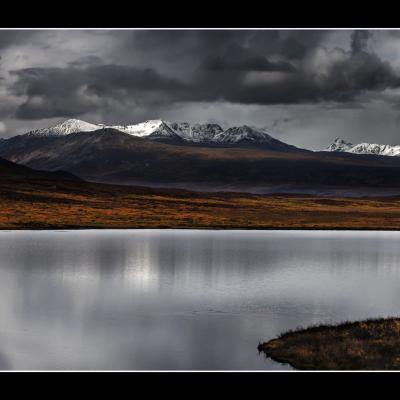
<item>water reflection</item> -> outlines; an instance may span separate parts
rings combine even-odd
[[[395,315],[400,307],[399,234],[387,232],[349,232],[163,231],[110,231],[32,232],[0,232],[0,369],[279,369],[286,368],[258,355],[256,347],[259,340],[267,340],[287,329],[319,322],[331,322],[369,317]]]

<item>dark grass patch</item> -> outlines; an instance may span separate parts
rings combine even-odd
[[[258,350],[264,352],[266,356],[276,361],[289,364],[299,370],[400,370],[400,318],[382,318],[380,319],[371,319],[355,322],[347,322],[337,325],[323,325],[313,326],[306,329],[301,328],[283,333],[277,338],[258,345]]]

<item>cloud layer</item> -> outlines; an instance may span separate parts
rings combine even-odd
[[[391,49],[400,41],[399,36],[391,32],[369,31],[234,31],[230,30],[208,31],[148,31],[0,31],[0,94],[3,106],[0,112],[0,119],[5,132],[19,130],[29,126],[45,125],[51,120],[73,117],[89,118],[94,122],[137,122],[144,118],[195,119],[195,109],[199,117],[231,125],[242,121],[231,121],[229,110],[238,110],[244,123],[275,127],[279,121],[287,121],[288,132],[301,131],[302,116],[333,109],[360,119],[360,110],[391,113],[396,122],[399,101],[400,75],[400,55],[396,57]],[[296,141],[307,145],[311,140],[318,141],[315,130],[318,125],[309,121],[310,133],[308,137],[295,137]],[[353,137],[362,134],[354,131],[355,124],[353,120],[347,129]],[[394,127],[389,126],[387,140],[394,139]],[[323,131],[319,142],[331,140]],[[259,117],[260,109],[264,110],[264,121]]]

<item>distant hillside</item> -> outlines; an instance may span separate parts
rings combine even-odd
[[[0,157],[0,178],[3,183],[13,181],[17,182],[25,180],[29,182],[46,181],[54,182],[67,181],[81,181],[83,180],[74,175],[68,172],[59,170],[54,172],[44,171],[40,171],[29,168],[28,167],[11,162]]]
[[[400,189],[400,158],[357,155],[347,153],[271,151],[249,147],[223,148],[219,147],[187,146],[163,143],[130,135],[113,129],[102,129],[95,131],[74,133],[55,137],[18,135],[0,143],[0,157],[37,169],[52,171],[61,170],[70,172],[84,179],[98,182],[159,187],[172,187],[208,191],[234,190],[260,193],[273,191],[295,193],[320,193],[326,190],[344,190],[348,195],[352,191],[359,193],[359,188]]]

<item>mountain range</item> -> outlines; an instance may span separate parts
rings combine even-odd
[[[386,145],[382,144],[360,143],[355,145],[340,138],[336,138],[334,141],[325,151],[338,152],[344,152],[356,154],[368,154],[386,156],[400,156],[400,145]]]
[[[291,150],[304,151],[274,138],[264,129],[244,125],[236,127],[232,127],[225,130],[219,125],[215,123],[191,124],[187,122],[171,122],[160,120],[150,120],[132,125],[114,125],[94,124],[76,119],[70,119],[50,127],[34,130],[20,136],[35,137],[58,137],[80,132],[91,132],[101,129],[114,129],[127,134],[138,137],[177,144],[191,144],[232,146],[254,145],[259,148],[266,144],[268,150],[286,151]],[[400,145],[390,145],[365,143],[353,144],[341,138],[336,138],[331,145],[327,147],[323,151],[390,156],[400,156]],[[5,140],[0,138],[0,142]]]
[[[68,120],[60,124],[44,129],[40,129],[6,139],[0,140],[0,156],[10,161],[40,170],[51,171],[67,171],[80,178],[95,182],[175,188],[208,191],[237,191],[259,193],[304,193],[315,194],[376,195],[376,187],[383,194],[400,194],[400,157],[384,157],[374,154],[357,154],[337,149],[346,148],[346,144],[338,141],[336,147],[331,147],[330,151],[312,151],[298,148],[275,139],[263,130],[247,126],[234,127],[224,130],[216,124],[171,123],[159,120],[154,120],[135,125],[113,126],[98,125],[76,120]]]
[[[70,119],[56,125],[47,128],[30,131],[26,135],[30,137],[58,137],[80,132],[90,132],[102,129],[113,129],[133,136],[155,140],[171,142],[172,141],[177,143],[181,142],[223,145],[252,144],[267,144],[272,147],[281,148],[295,148],[272,137],[264,130],[246,125],[237,127],[233,127],[223,130],[220,125],[211,123],[199,124],[190,124],[186,122],[174,123],[161,120],[150,120],[133,125],[115,125],[93,124],[83,121],[75,119]]]

